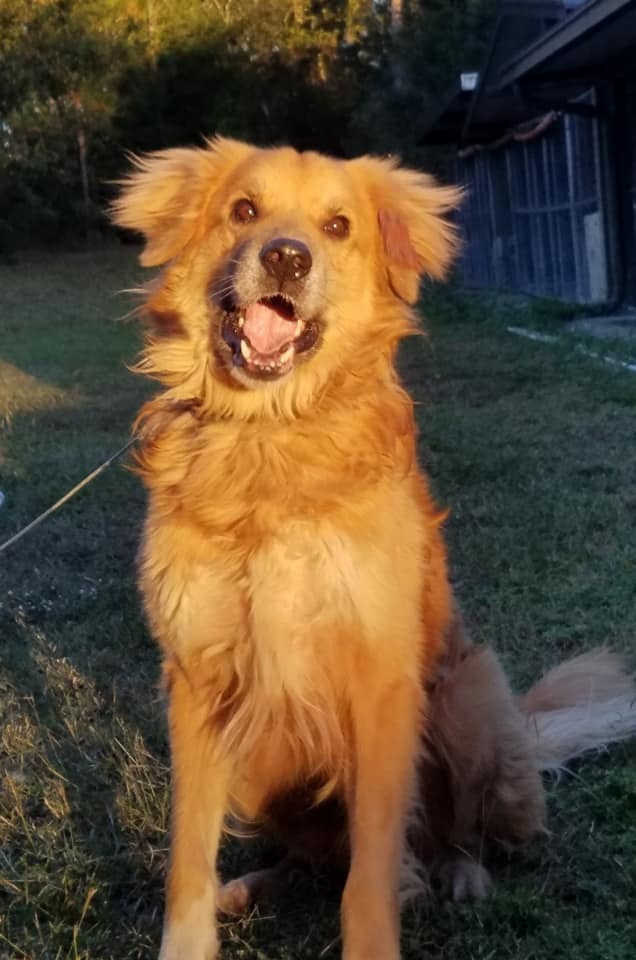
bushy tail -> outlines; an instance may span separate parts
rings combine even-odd
[[[569,761],[590,750],[602,748],[613,742],[625,739],[636,734],[636,685],[621,656],[604,648],[599,648],[564,663],[549,671],[524,695],[518,698],[518,705],[527,719],[528,729],[534,744],[537,767],[543,771],[558,771]]]

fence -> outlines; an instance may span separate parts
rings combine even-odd
[[[539,295],[589,303],[604,301],[609,295],[610,282],[604,216],[605,203],[601,156],[601,135],[599,123],[590,117],[570,115],[561,117],[539,138],[524,142],[511,142],[497,149],[477,151],[458,162],[457,176],[467,189],[468,197],[461,214],[465,243],[461,267],[464,279],[469,284],[487,287],[504,287]],[[634,196],[636,203],[636,176]]]

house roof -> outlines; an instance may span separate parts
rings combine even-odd
[[[538,104],[564,104],[624,69],[627,63],[633,70],[634,42],[636,35],[636,0],[504,0],[493,32],[490,46],[475,93],[470,96],[457,88],[451,91],[445,105],[427,120],[422,143],[460,143],[483,142],[495,139],[506,129],[535,117],[539,111]]]
[[[559,22],[565,15],[565,9],[561,0],[535,0],[503,0],[484,67],[481,73],[479,85],[469,107],[462,131],[462,140],[495,136],[506,126],[523,121],[536,112],[536,108],[526,110],[515,90],[496,90],[496,83],[502,66],[516,52],[539,40],[552,25]]]
[[[632,69],[636,34],[636,0],[589,0],[568,17],[555,25],[542,36],[509,59],[500,69],[497,86],[501,89],[518,82],[549,82],[562,81],[579,82],[590,85],[598,82],[599,74],[604,77],[621,69],[630,55]]]

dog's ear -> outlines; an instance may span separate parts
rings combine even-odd
[[[176,256],[205,226],[205,216],[208,200],[225,176],[251,149],[248,145],[235,141],[218,138],[209,142],[206,148],[173,148],[133,157],[133,170],[124,180],[120,181],[121,193],[111,206],[111,218],[118,226],[137,231],[144,235],[147,242],[139,261],[145,266],[157,266]]]
[[[446,217],[461,202],[462,194],[459,188],[438,186],[430,176],[418,171],[398,167],[394,160],[365,157],[351,162],[363,170],[376,211],[388,282],[394,293],[407,303],[415,303],[418,297],[420,279],[424,274],[439,280],[445,275],[455,255],[458,245],[456,226]]]

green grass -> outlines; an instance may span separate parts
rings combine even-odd
[[[156,653],[141,620],[134,582],[134,557],[144,498],[132,474],[117,466],[0,560],[0,959],[127,960],[155,957],[161,929],[161,891],[167,844],[167,752]],[[521,340],[504,332],[507,324],[543,327],[563,322],[544,305],[520,308],[512,302],[463,297],[452,290],[433,292],[426,300],[428,338],[409,341],[404,350],[404,373],[418,401],[422,456],[440,500],[452,508],[448,531],[455,584],[475,638],[494,642],[519,686],[559,659],[605,641],[629,651],[634,637],[636,549],[636,376],[609,369],[575,352],[572,340],[553,346]],[[0,422],[0,488],[7,498],[0,512],[0,539],[4,539],[121,444],[148,386],[124,370],[138,348],[136,325],[116,321],[130,306],[113,292],[139,279],[130,250],[37,256],[0,268]],[[636,944],[636,782],[634,745],[624,745],[578,765],[574,773],[549,787],[550,833],[523,855],[497,865],[498,891],[486,904],[459,907],[430,900],[406,911],[403,953],[408,960],[629,960]],[[299,878],[276,906],[224,927],[225,957],[285,960],[337,955],[339,878],[324,874]],[[227,843],[222,866],[227,875],[259,862],[261,847]]]

